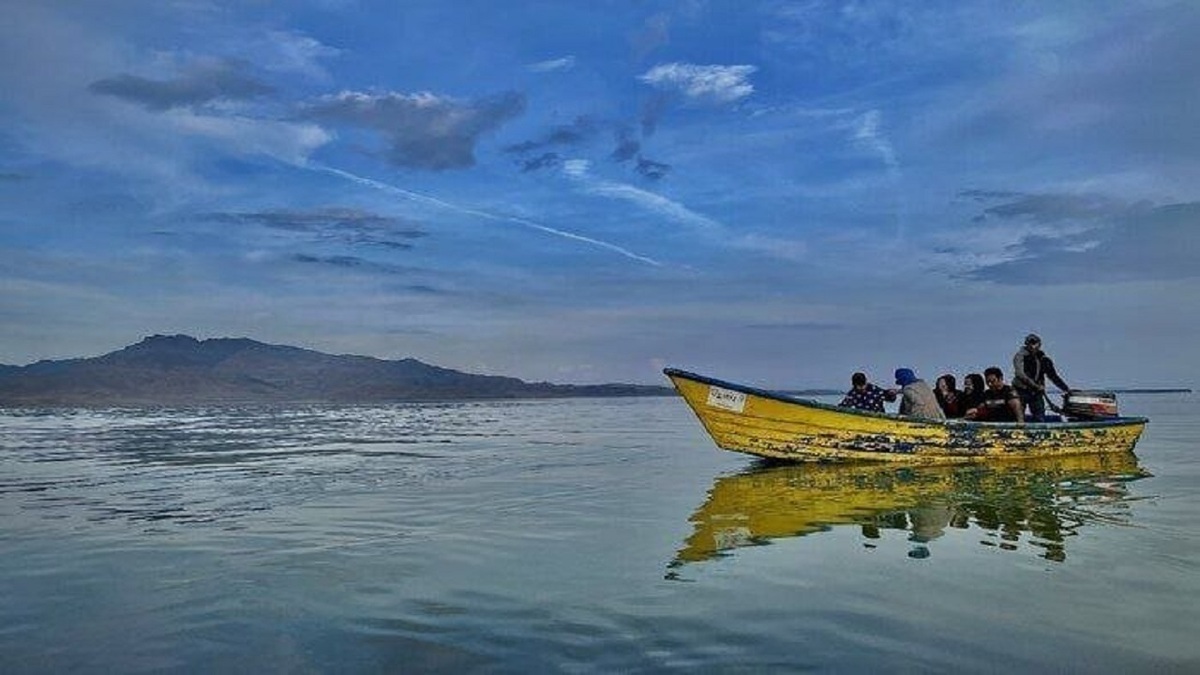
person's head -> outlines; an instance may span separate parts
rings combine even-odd
[[[863,389],[868,382],[867,377],[863,372],[855,372],[851,377],[852,386],[856,389]]]
[[[978,373],[971,373],[964,377],[964,392],[973,393],[981,393],[986,386],[983,377]]]
[[[951,374],[943,374],[936,380],[936,388],[944,392],[952,392],[956,390],[956,378]]]
[[[1004,386],[1003,371],[998,367],[993,366],[988,368],[984,372],[984,378],[988,387],[992,389],[998,389]]]
[[[1024,343],[1025,347],[1034,352],[1038,352],[1041,350],[1042,342],[1040,337],[1037,334],[1031,333],[1025,337]]]
[[[895,384],[902,386],[907,386],[918,379],[912,369],[906,368],[900,368],[895,370]]]

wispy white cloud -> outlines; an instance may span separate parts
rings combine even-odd
[[[365,186],[421,203],[490,221],[516,224],[540,232],[607,250],[636,261],[654,266],[662,266],[661,262],[612,243],[577,233],[553,227],[523,217],[499,214],[470,207],[463,206],[386,183],[354,174],[343,170],[315,163],[308,163],[308,168],[328,173]]]
[[[526,65],[526,69],[532,72],[543,73],[562,71],[568,71],[574,68],[576,62],[576,58],[573,54],[559,58],[553,59],[538,62]]]
[[[657,194],[632,185],[607,181],[595,181],[585,186],[585,192],[630,202],[642,208],[668,218],[676,222],[688,225],[703,233],[716,236],[725,234],[725,226],[713,219],[696,212],[677,202]]]
[[[807,255],[807,243],[800,241],[752,233],[738,234],[719,221],[696,211],[681,203],[655,193],[631,185],[601,180],[590,180],[583,183],[586,193],[625,201],[677,223],[688,226],[703,238],[733,249],[749,251],[784,260],[798,260]],[[586,178],[586,174],[577,174],[576,178]]]
[[[313,124],[268,120],[231,116],[199,115],[183,111],[173,111],[167,114],[167,119],[178,132],[207,138],[219,141],[224,151],[236,155],[260,155],[276,159],[289,164],[304,164],[313,151],[332,140],[333,136],[321,127]]]
[[[259,55],[255,62],[267,70],[290,73],[295,73],[321,80],[329,79],[329,73],[322,64],[323,60],[334,58],[341,54],[342,50],[327,45],[307,35],[295,31],[273,30],[266,33],[261,45],[255,50]]]
[[[758,69],[751,65],[700,65],[685,63],[670,63],[656,66],[639,77],[641,81],[666,91],[677,91],[693,101],[720,103],[730,103],[746,97],[753,93],[754,88],[747,78]]]
[[[882,116],[879,110],[872,109],[856,119],[853,134],[854,140],[869,149],[877,153],[886,166],[890,169],[898,169],[899,165],[894,147],[881,127]]]
[[[570,159],[562,162],[562,169],[565,174],[572,177],[581,177],[585,175],[590,171],[591,161],[584,159]]]

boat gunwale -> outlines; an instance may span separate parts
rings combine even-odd
[[[883,413],[839,406],[794,396],[784,393],[731,382],[675,368],[663,368],[663,373],[669,377],[678,377],[788,404],[792,404],[854,416],[880,419],[914,425],[936,425],[954,429],[962,428],[1013,429],[1060,429],[1067,428],[1074,429],[1107,428],[1148,424],[1148,417],[1123,416],[1104,420],[1027,423],[1009,422],[992,422],[957,419],[940,420],[926,417],[904,416],[894,413]]]

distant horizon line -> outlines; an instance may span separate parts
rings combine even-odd
[[[16,364],[0,363],[1,368],[24,368],[46,362],[82,360],[97,358],[155,339],[186,339],[200,343],[214,341],[248,341],[266,346],[292,348],[334,356],[355,356],[386,361],[414,360],[425,363],[420,357],[410,356],[397,359],[351,353],[339,353],[325,352],[317,348],[270,342],[247,336],[197,337],[187,333],[176,333],[155,333],[143,335],[141,339],[110,351],[90,356],[73,356],[58,358],[44,358],[24,364]],[[1101,391],[1125,394],[1144,394],[1195,393],[1194,388],[1183,386],[1139,386],[1123,385],[1114,387],[1103,386],[1082,388],[1077,391]],[[844,394],[848,389],[844,387],[793,387],[773,389],[774,391],[790,395],[831,396]],[[629,383],[645,386],[665,386],[646,383]],[[427,363],[439,367],[444,367],[433,363]]]

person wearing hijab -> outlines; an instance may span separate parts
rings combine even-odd
[[[932,390],[924,380],[918,378],[913,370],[909,368],[900,368],[895,371],[895,383],[901,387],[899,394],[900,400],[899,415],[920,417],[938,420],[944,420],[945,416]]]

